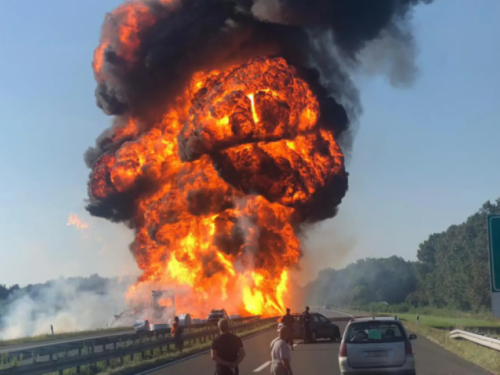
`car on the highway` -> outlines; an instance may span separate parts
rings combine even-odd
[[[207,323],[217,323],[220,319],[224,319],[229,320],[229,317],[227,313],[224,309],[212,309],[207,318]]]
[[[342,375],[365,374],[385,374],[416,375],[414,355],[411,340],[418,338],[413,334],[408,334],[400,320],[390,317],[370,317],[368,318],[353,318],[346,327],[339,350],[339,367]]]
[[[336,341],[341,339],[340,328],[330,320],[323,315],[315,312],[310,312],[311,318],[311,341],[314,342],[318,339],[329,339],[332,341]],[[302,339],[304,335],[304,330],[302,318],[302,314],[291,314],[294,318],[293,331],[293,335],[294,339]]]
[[[137,320],[134,324],[134,328],[135,332],[141,332],[150,331],[150,324],[148,320]]]

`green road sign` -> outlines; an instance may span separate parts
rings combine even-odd
[[[500,215],[495,216],[488,216],[488,234],[489,238],[490,260],[490,268],[491,284],[492,292],[496,293],[500,293]]]

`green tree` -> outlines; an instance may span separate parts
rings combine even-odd
[[[494,203],[486,202],[478,212],[471,216],[463,224],[450,226],[445,232],[433,234],[424,242],[420,244],[417,254],[418,261],[415,266],[415,274],[417,278],[417,292],[408,298],[412,304],[429,305],[440,307],[447,307],[465,310],[478,310],[489,308],[490,304],[489,281],[489,263],[487,232],[487,215],[500,214],[500,198]]]

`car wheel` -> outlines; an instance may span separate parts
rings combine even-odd
[[[314,342],[312,343],[316,342],[317,338],[316,332],[313,331],[311,334],[311,342]]]

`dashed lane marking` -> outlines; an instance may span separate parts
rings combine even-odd
[[[255,372],[259,372],[263,370],[268,367],[271,363],[271,361],[268,361],[266,362],[254,370],[252,371]]]

